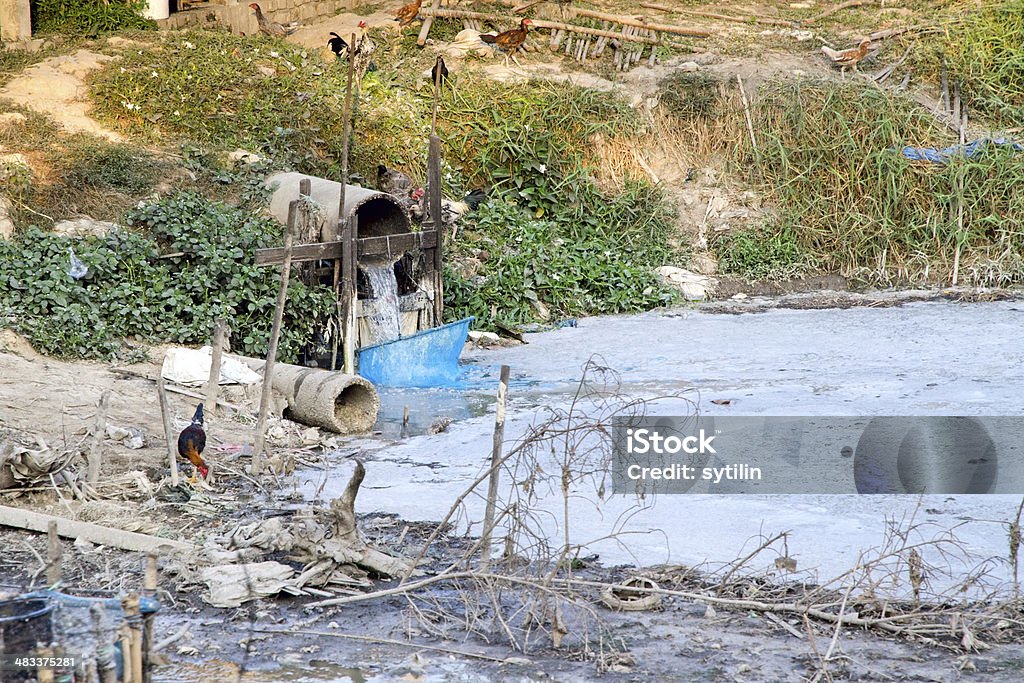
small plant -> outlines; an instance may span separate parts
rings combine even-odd
[[[786,279],[812,269],[813,263],[810,256],[799,246],[796,236],[791,230],[784,228],[773,231],[768,228],[722,234],[718,238],[715,245],[720,267],[723,272],[737,274],[750,279]]]
[[[703,72],[688,73],[679,71],[674,73],[663,80],[659,88],[659,99],[664,109],[672,116],[681,120],[690,120],[696,118],[710,118],[715,116],[719,109],[720,97],[719,93],[720,83],[716,77]]]
[[[67,161],[68,165],[65,174],[66,182],[101,189],[108,189],[128,193],[140,193],[151,189],[156,180],[157,167],[152,157],[146,153],[137,151],[127,146],[95,142],[91,142],[70,150]]]

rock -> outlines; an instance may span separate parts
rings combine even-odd
[[[714,275],[717,271],[717,261],[711,254],[695,254],[690,261],[690,267],[697,273],[703,275]]]
[[[61,235],[79,237],[91,236],[104,237],[121,226],[112,222],[97,220],[86,216],[77,219],[60,221],[54,225],[53,230],[56,233]]]
[[[736,300],[743,300],[748,298],[748,295],[742,292],[741,292],[734,294],[731,298],[731,299]]]
[[[691,73],[696,72],[700,70],[700,65],[695,61],[686,61],[679,65],[679,70],[685,73]]]
[[[470,279],[477,275],[482,265],[482,261],[478,258],[468,257],[456,259],[451,262],[451,266],[455,273],[459,275],[462,279]]]
[[[486,346],[499,343],[500,339],[498,335],[492,332],[487,331],[471,330],[468,334],[468,338],[473,344]]]
[[[233,151],[228,154],[228,160],[233,167],[236,167],[240,165],[252,165],[263,161],[263,157],[260,155],[240,148]]]
[[[535,310],[539,319],[543,321],[548,321],[551,317],[550,310],[546,304],[539,300],[531,300],[531,303]]]
[[[19,112],[5,112],[0,114],[0,126],[23,124],[26,120],[26,116]]]
[[[717,284],[717,281],[712,278],[694,273],[690,271],[672,266],[663,266],[656,271],[660,279],[667,285],[680,291],[686,300],[699,301],[706,299]]]
[[[15,230],[15,225],[10,215],[13,206],[7,198],[0,196],[0,239],[9,239],[13,237]]]

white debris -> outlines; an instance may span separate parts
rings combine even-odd
[[[697,274],[690,271],[672,266],[662,266],[656,270],[659,277],[665,284],[679,290],[688,301],[700,301],[706,299],[717,284],[716,279],[706,276]]]
[[[164,379],[188,386],[200,386],[208,380],[212,361],[212,349],[207,345],[198,350],[176,347],[167,350],[161,370],[161,375]],[[255,384],[261,381],[261,376],[244,364],[225,355],[222,359],[219,384]]]

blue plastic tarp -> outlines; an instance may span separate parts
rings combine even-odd
[[[453,323],[418,332],[413,335],[360,349],[358,357],[360,375],[376,385],[390,387],[439,387],[452,386],[457,382],[459,374],[458,360],[468,335],[469,327],[474,318],[470,317]]]
[[[957,144],[945,148],[905,147],[901,150],[901,154],[907,159],[919,161],[926,161],[938,164],[947,164],[953,157],[960,157],[973,158],[983,153],[988,145],[1010,146],[1017,152],[1024,152],[1024,145],[1004,138],[982,138],[963,145]]]

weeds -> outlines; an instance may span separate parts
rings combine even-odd
[[[32,16],[31,20],[35,33],[44,34],[87,35],[91,36],[128,29],[156,29],[156,23],[141,16],[147,4],[144,0],[35,0],[31,5]]]

